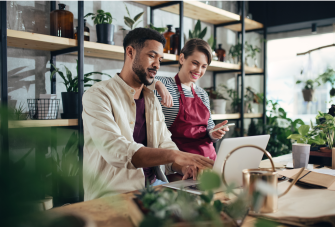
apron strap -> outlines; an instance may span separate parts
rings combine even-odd
[[[175,79],[178,89],[180,96],[181,99],[183,103],[186,103],[185,96],[181,86],[181,84],[178,74],[175,76]]]

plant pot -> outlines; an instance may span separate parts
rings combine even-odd
[[[320,147],[320,151],[324,153],[330,153],[333,151],[328,147]]]
[[[293,164],[293,168],[303,168],[301,167],[307,168],[309,160],[310,154],[310,144],[293,144],[292,147]]]
[[[78,92],[62,92],[61,95],[62,95],[63,113],[61,114],[61,118],[64,119],[74,119],[78,118]]]
[[[114,35],[114,25],[112,24],[98,24],[96,25],[97,41],[98,43],[102,43],[107,44],[114,45],[113,37]]]
[[[318,145],[316,146],[312,146],[310,147],[310,151],[319,151],[320,150],[320,146]]]
[[[302,91],[304,100],[308,102],[312,101],[314,96],[314,90],[312,89],[303,89]]]
[[[70,176],[72,177],[64,176],[60,176],[59,181],[59,198],[61,203],[74,203],[79,202],[79,176]]]
[[[225,114],[226,112],[226,100],[224,99],[215,99],[211,100],[213,101],[214,110],[215,114]]]

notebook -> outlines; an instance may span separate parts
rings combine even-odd
[[[332,189],[335,181],[335,176],[334,176],[327,174],[316,172],[317,171],[304,170],[296,184],[298,184],[303,185],[315,188],[319,188]],[[295,170],[290,170],[278,172],[279,174],[289,178],[292,180],[295,179],[298,174],[299,169],[293,169]]]

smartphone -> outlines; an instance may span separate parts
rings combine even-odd
[[[233,123],[229,123],[231,124],[227,124],[220,127],[212,131],[213,132],[217,131],[218,130],[222,129],[226,127],[231,127],[236,125]]]

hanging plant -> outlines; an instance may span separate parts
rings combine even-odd
[[[331,68],[329,66],[323,74],[319,75],[317,79],[322,79],[320,80],[324,83],[328,83],[326,82],[330,83],[332,88],[331,89],[329,93],[331,97],[334,97],[335,95],[335,71]]]

